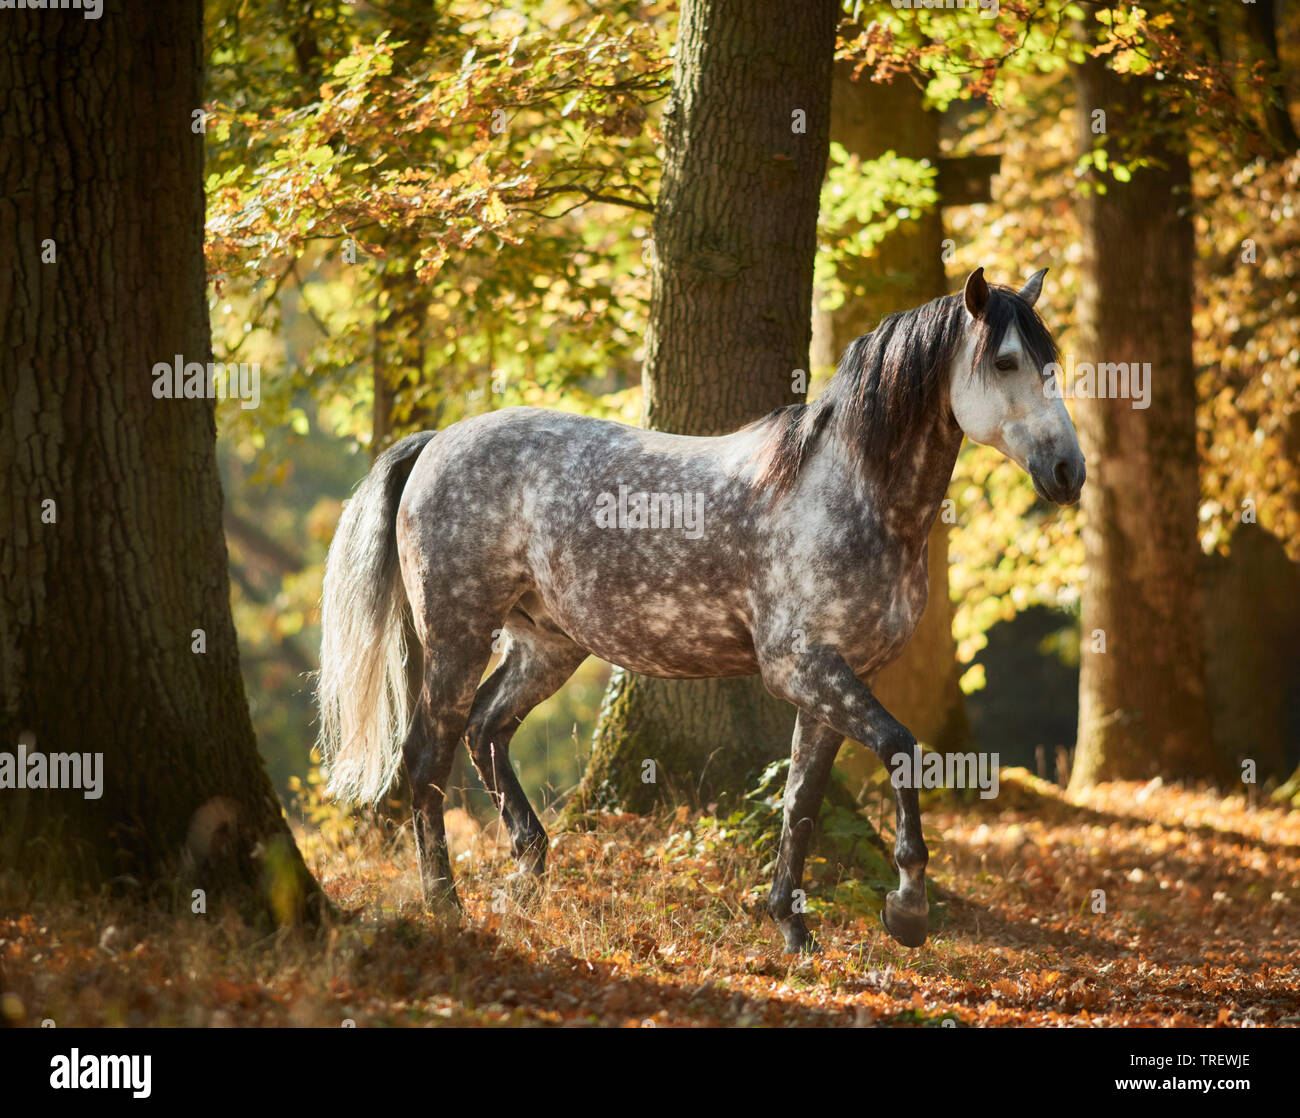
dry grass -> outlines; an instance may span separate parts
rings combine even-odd
[[[913,952],[894,945],[860,903],[864,892],[844,890],[817,915],[824,954],[813,958],[784,958],[774,925],[753,915],[766,888],[759,859],[723,825],[677,813],[656,818],[606,817],[596,831],[555,836],[547,878],[531,896],[516,900],[504,880],[512,868],[495,836],[458,819],[453,840],[466,919],[456,930],[422,912],[408,836],[336,828],[300,834],[305,854],[333,901],[353,915],[313,940],[287,933],[260,940],[232,917],[166,916],[103,903],[73,907],[33,904],[0,920],[2,1009],[12,1023],[61,1025],[338,1026],[581,1024],[606,1025],[967,1025],[1294,1025],[1300,1015],[1300,814],[1171,786],[1111,785],[1074,798],[1031,781],[1006,781],[996,806],[938,804],[927,813],[934,877],[956,897],[928,945]],[[1105,890],[1106,912],[1094,912],[1094,890]]]

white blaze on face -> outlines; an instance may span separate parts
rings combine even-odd
[[[1006,333],[989,373],[983,376],[972,370],[975,345],[974,334],[969,330],[953,365],[949,398],[955,418],[966,435],[976,442],[994,447],[1032,475],[1031,460],[1056,460],[1078,450],[1074,428],[1063,402],[1026,357],[1021,337],[1013,325]]]

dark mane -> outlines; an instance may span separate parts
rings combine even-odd
[[[857,338],[847,347],[827,388],[813,403],[792,405],[770,413],[756,424],[770,428],[754,456],[761,463],[751,485],[779,496],[789,491],[828,426],[862,457],[863,468],[888,478],[904,451],[914,445],[946,392],[943,377],[960,345],[966,320],[962,293],[939,297],[919,308],[886,316],[872,333]],[[987,377],[1009,327],[1014,324],[1024,344],[1027,359],[1039,370],[1057,359],[1057,346],[1033,307],[1012,288],[990,284],[988,302],[979,323],[973,369],[976,375]]]

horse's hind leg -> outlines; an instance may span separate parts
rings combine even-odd
[[[488,639],[483,637],[481,650],[474,641],[440,645],[426,650],[424,682],[402,753],[411,789],[414,828],[424,901],[428,909],[446,914],[458,913],[460,906],[453,879],[443,816],[445,794],[456,747],[463,736],[476,684],[489,657]]]
[[[502,815],[511,840],[513,854],[522,872],[540,875],[545,867],[547,835],[516,777],[508,757],[509,744],[524,717],[537,705],[555,693],[588,655],[564,635],[533,625],[529,619],[512,614],[506,629],[507,642],[501,662],[476,693],[469,718],[467,745],[473,762]]]

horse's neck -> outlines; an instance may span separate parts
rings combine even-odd
[[[934,418],[911,468],[901,472],[906,480],[903,503],[910,504],[921,536],[926,539],[947,495],[963,437],[961,429],[945,415]]]
[[[864,503],[870,505],[871,520],[885,525],[890,535],[910,550],[920,550],[928,539],[929,533],[946,497],[963,436],[959,427],[944,413],[935,415],[923,429],[914,446],[906,449],[891,469],[879,463],[868,462],[862,470],[859,494]]]

